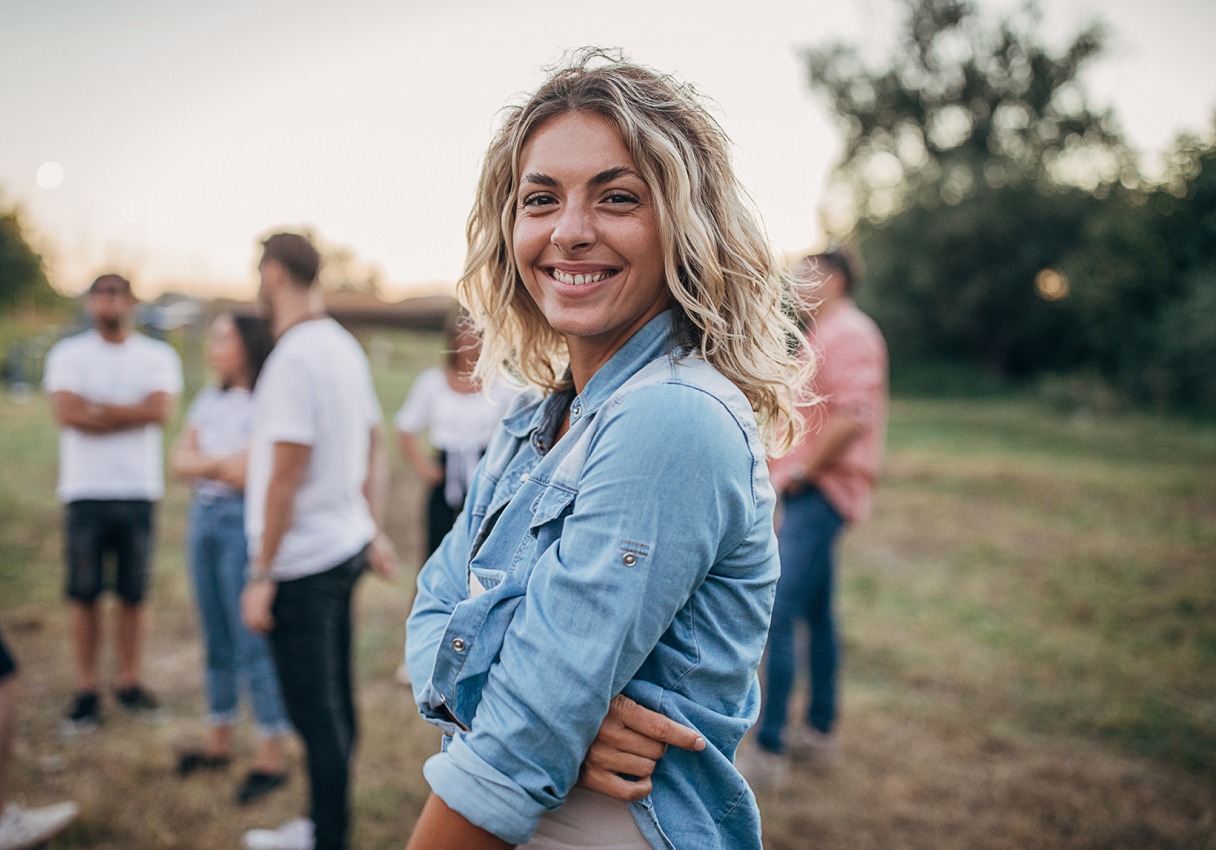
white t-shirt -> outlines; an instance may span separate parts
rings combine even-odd
[[[249,447],[246,489],[246,528],[251,554],[260,552],[265,515],[265,504],[276,441],[311,446],[309,464],[295,498],[291,524],[269,569],[276,579],[292,579],[322,572],[353,556],[371,541],[376,529],[362,490],[368,469],[370,431],[380,423],[381,411],[373,390],[368,360],[356,340],[331,318],[303,322],[289,329],[277,342],[262,371],[254,393],[254,427]]]
[[[198,450],[210,457],[226,457],[245,453],[252,429],[253,415],[252,395],[248,389],[241,387],[222,388],[211,384],[201,390],[195,398],[187,413],[187,424],[196,430]],[[195,493],[207,497],[232,496],[241,494],[241,490],[225,482],[207,478],[199,478],[194,482]]]
[[[509,406],[515,394],[509,387],[499,383],[492,387],[488,396],[480,392],[470,394],[458,392],[450,387],[443,369],[434,367],[425,370],[416,378],[403,405],[395,416],[394,426],[399,431],[411,434],[426,434],[431,445],[442,451],[484,450],[495,427]]]
[[[176,396],[183,390],[180,358],[170,345],[133,332],[121,343],[106,342],[94,329],[59,341],[49,352],[45,366],[43,385],[46,392],[68,391],[95,403],[128,405],[138,403],[154,391]],[[90,434],[68,426],[60,430],[58,496],[61,502],[89,499],[137,499],[158,500],[163,494],[163,428],[152,424],[102,435]]]

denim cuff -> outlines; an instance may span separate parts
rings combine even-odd
[[[208,721],[211,726],[216,727],[230,727],[235,725],[239,719],[238,710],[230,710],[232,711],[210,712],[208,716]]]
[[[258,723],[256,729],[256,734],[259,739],[268,739],[281,737],[290,733],[293,728],[289,721],[284,720],[278,722],[267,724]]]

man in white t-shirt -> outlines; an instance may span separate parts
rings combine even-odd
[[[98,599],[103,589],[112,587],[118,598],[115,638],[118,665],[116,695],[121,706],[134,712],[155,710],[158,703],[141,682],[145,595],[149,585],[155,506],[163,494],[163,430],[182,388],[181,360],[171,346],[133,331],[136,302],[129,282],[117,274],[105,274],[93,281],[85,300],[94,328],[56,343],[47,357],[43,383],[60,429],[58,498],[65,506],[67,581],[77,691],[64,723],[65,732],[89,731],[100,723],[99,670],[102,625]],[[107,574],[106,559],[114,559],[113,577]]]
[[[374,517],[377,442],[381,411],[373,390],[367,358],[354,338],[325,314],[316,282],[321,258],[307,238],[282,232],[263,241],[259,300],[271,319],[276,344],[261,373],[254,394],[254,426],[248,453],[246,524],[250,554],[249,573],[242,601],[242,614],[251,631],[268,634],[288,714],[305,745],[310,786],[310,813],[273,830],[250,830],[243,842],[250,849],[347,850],[349,835],[349,769],[357,734],[352,669],[352,596],[355,583],[367,565],[389,579],[394,569],[391,547],[378,531]]]

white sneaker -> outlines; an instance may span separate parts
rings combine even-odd
[[[306,818],[300,818],[288,822],[273,830],[263,829],[248,830],[243,836],[242,845],[247,850],[314,850],[315,843],[313,822]]]
[[[789,762],[785,755],[768,751],[756,746],[752,746],[737,753],[735,762],[737,768],[747,781],[754,791],[776,790],[784,787],[788,780]]]
[[[822,764],[833,762],[839,757],[840,748],[837,735],[830,732],[826,733],[805,725],[791,731],[787,746],[788,751],[793,758],[806,760]]]
[[[23,850],[45,843],[65,830],[80,812],[76,803],[69,801],[36,808],[24,808],[11,802],[0,815],[0,850]]]

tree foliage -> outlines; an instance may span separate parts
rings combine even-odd
[[[18,208],[0,206],[0,311],[7,310],[24,298],[33,298],[40,301],[53,294],[45,270],[42,256],[30,246],[24,231]]]
[[[1216,324],[1210,317],[1216,314],[1216,121],[1209,136],[1182,135],[1168,157],[1168,173],[1161,184],[1144,180],[1112,114],[1088,106],[1081,73],[1103,48],[1107,34],[1100,22],[1089,25],[1056,50],[1045,46],[1033,5],[1002,19],[984,19],[969,0],[901,0],[904,16],[896,44],[884,62],[870,68],[853,47],[837,44],[804,51],[810,87],[829,102],[844,136],[844,151],[832,182],[853,201],[844,220],[826,222],[832,234],[856,243],[868,273],[860,298],[887,333],[894,361],[923,359],[978,364],[1000,378],[1027,379],[1050,371],[1099,375],[1133,397],[1156,404],[1216,412]]]
[[[1097,192],[1122,176],[1134,175],[1133,163],[1112,114],[1089,107],[1078,77],[1085,66],[1101,52],[1107,35],[1101,24],[1091,24],[1058,53],[1040,44],[1038,13],[1029,5],[1016,15],[989,23],[969,0],[902,0],[904,18],[897,43],[881,69],[869,68],[853,46],[835,44],[803,52],[811,88],[827,100],[844,135],[844,154],[836,173],[837,186],[853,194],[855,215],[880,220],[913,204],[960,203],[984,189],[1074,186]]]

